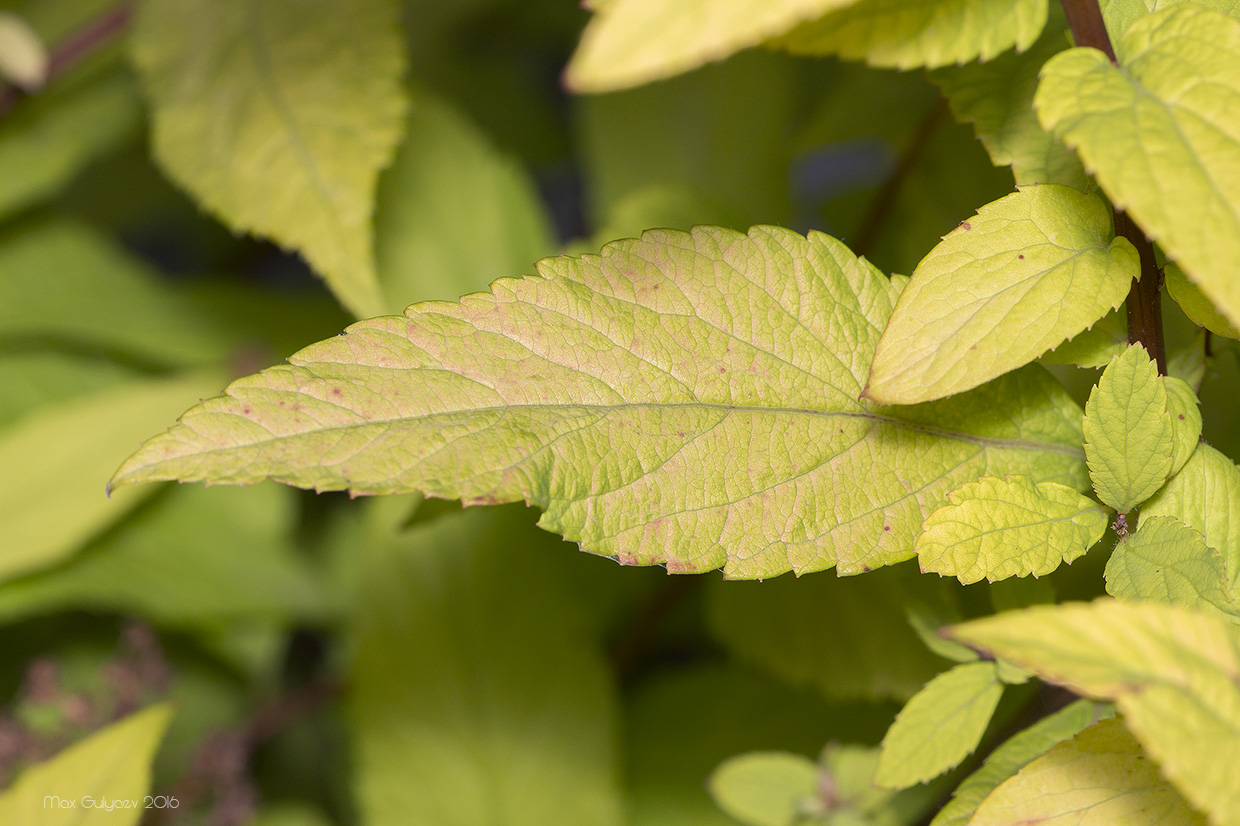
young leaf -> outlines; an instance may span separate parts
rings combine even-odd
[[[597,92],[612,91],[663,79],[724,58],[783,33],[803,21],[814,19],[833,9],[848,5],[856,0],[690,0],[670,4],[660,0],[612,0],[599,9],[584,31],[579,45],[565,73],[565,83],[576,92]]]
[[[796,27],[773,43],[796,54],[822,55],[833,54],[846,59],[864,60],[872,66],[897,69],[932,68],[979,59],[984,61],[1012,48],[1022,52],[1034,42],[1046,23],[1048,4],[1038,0],[860,0]]]
[[[1102,502],[1122,513],[1126,513],[1153,495],[1165,482],[1173,467],[1174,432],[1168,407],[1166,387],[1145,349],[1135,344],[1112,360],[1089,395],[1084,419],[1085,451],[1094,488]]]
[[[817,796],[820,770],[818,765],[804,756],[783,752],[753,752],[731,758],[719,766],[708,779],[708,789],[720,808],[738,821],[755,826],[794,826],[806,814],[807,802],[812,804]]]
[[[905,788],[930,779],[955,766],[976,748],[1003,693],[1003,683],[999,680],[994,662],[976,662],[958,665],[936,677],[908,702],[885,736],[874,781],[877,786],[888,788]]]
[[[1165,284],[1167,291],[1193,323],[1205,328],[1217,335],[1233,339],[1240,339],[1240,329],[1220,313],[1200,289],[1188,279],[1183,270],[1176,264],[1170,263],[1164,268]]]
[[[1202,420],[1197,397],[1192,388],[1185,380],[1172,376],[1164,376],[1162,380],[1167,394],[1169,414],[1173,432],[1172,475],[1179,472],[1197,448],[1202,430]]]
[[[1201,443],[1178,474],[1141,508],[1141,520],[1153,517],[1170,516],[1201,533],[1207,545],[1220,553],[1223,558],[1227,577],[1233,597],[1240,597],[1240,471],[1233,462],[1213,447]]]
[[[1047,63],[1035,101],[1041,123],[1077,150],[1115,205],[1129,212],[1149,235],[1173,258],[1231,322],[1240,325],[1240,280],[1234,277],[1235,262],[1240,259],[1240,20],[1188,3],[1141,17],[1114,44],[1121,65],[1116,67],[1096,49],[1077,48],[1064,52]]]
[[[971,819],[978,806],[993,790],[1027,764],[1044,754],[1055,745],[1073,736],[1102,718],[1114,714],[1113,708],[1086,700],[1080,700],[1044,718],[1002,744],[991,753],[981,767],[962,782],[955,791],[952,798],[935,817],[929,826],[965,826]]]
[[[147,708],[95,733],[61,752],[46,762],[28,768],[0,798],[0,822],[7,824],[49,826],[136,826],[143,815],[142,801],[150,786],[150,765],[171,717],[172,709],[166,705]],[[85,804],[87,798],[92,805],[88,810]]]
[[[253,4],[244,0],[151,0],[140,5],[131,42],[132,55],[151,100],[154,153],[169,175],[233,229],[261,235],[302,253],[347,308],[358,316],[377,315],[385,310],[374,271],[371,219],[378,172],[390,161],[401,136],[405,104],[400,85],[404,62],[395,5],[381,0],[322,0]]]
[[[1121,823],[1127,826],[1205,826],[1205,818],[1193,810],[1175,788],[1163,778],[1157,765],[1146,756],[1140,745],[1117,718],[1099,722],[1030,763],[992,792],[980,805],[969,826],[1024,826],[1031,823]]]
[[[880,409],[858,399],[874,345],[891,309],[892,284],[833,238],[758,227],[747,235],[708,227],[685,233],[657,231],[606,247],[600,256],[543,260],[537,277],[497,281],[489,294],[412,306],[404,318],[373,319],[295,356],[291,363],[234,383],[225,395],[191,410],[172,431],[150,441],[117,472],[115,484],[173,478],[245,484],[269,478],[300,486],[377,493],[419,491],[481,504],[524,499],[544,509],[540,525],[632,565],[661,563],[680,573],[724,568],[730,578],[756,578],[832,567],[851,574],[908,558],[920,521],[966,479],[995,470],[1076,484],[1080,470],[1078,409],[1037,366],[947,402],[906,409]]]
[[[1078,558],[1103,537],[1109,520],[1108,511],[1070,488],[1054,483],[1036,483],[1025,475],[1004,478],[984,477],[949,493],[949,503],[929,516],[914,546],[923,571],[956,576],[965,585],[984,579],[994,582],[1013,576],[1043,576]]]
[[[1201,534],[1171,517],[1153,517],[1143,514],[1137,532],[1120,540],[1108,562],[1105,572],[1107,592],[1120,599],[1181,605],[1206,611],[1216,610],[1240,620],[1240,609],[1227,592],[1228,582],[1222,558],[1215,550],[1207,546]]]
[[[1093,603],[1032,608],[973,621],[953,628],[954,638],[1035,671],[1041,678],[1063,684],[1075,692],[1114,700],[1129,729],[1176,787],[1215,824],[1240,823],[1240,785],[1235,784],[1235,767],[1240,761],[1240,628],[1217,614],[1206,614],[1175,606],[1101,599]]]
[[[886,404],[910,404],[945,397],[979,385],[1035,359],[1053,347],[1083,331],[1122,303],[1139,268],[1136,251],[1124,238],[1114,238],[1108,208],[1101,198],[1059,185],[1029,186],[986,206],[950,234],[923,259],[904,290],[879,343],[865,392],[867,397]]]
[[[1038,74],[1045,62],[1068,45],[1059,5],[1052,3],[1053,18],[1035,44],[1026,51],[1005,53],[987,62],[945,67],[930,74],[930,79],[943,91],[956,118],[974,124],[978,136],[995,165],[1010,165],[1017,184],[1055,183],[1084,189],[1088,180],[1079,158],[1039,125],[1032,105],[1038,82]]]

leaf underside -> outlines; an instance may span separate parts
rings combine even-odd
[[[371,494],[418,491],[480,504],[524,500],[544,509],[540,525],[627,564],[664,564],[672,572],[699,572],[721,567],[730,578],[754,578],[837,567],[853,574],[908,558],[920,523],[957,486],[982,474],[1016,473],[1084,488],[1079,409],[1041,367],[1033,366],[972,392],[941,402],[893,410],[859,399],[875,344],[890,314],[897,287],[830,237],[759,226],[745,235],[711,227],[687,233],[659,231],[608,246],[597,256],[543,260],[537,277],[498,280],[491,293],[410,306],[405,317],[374,318],[294,355],[290,363],[245,379],[184,415],[177,427],[145,444],[117,473],[114,484],[167,479],[245,484],[269,478],[303,487]]]

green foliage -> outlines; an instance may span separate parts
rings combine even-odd
[[[1228,592],[1228,582],[1222,558],[1214,549],[1207,546],[1201,534],[1170,517],[1145,516],[1135,534],[1121,539],[1108,562],[1105,574],[1108,592],[1121,599],[1183,605],[1208,611],[1216,610],[1240,619],[1240,609]]]
[[[811,813],[819,781],[819,768],[815,763],[800,755],[776,752],[760,752],[737,756],[726,761],[712,774],[709,782],[712,796],[723,810],[742,822],[756,826],[792,826],[806,814]]]

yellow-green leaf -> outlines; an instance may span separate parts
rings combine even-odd
[[[724,58],[786,32],[803,21],[815,19],[833,9],[845,6],[857,0],[686,0],[670,3],[659,0],[612,0],[602,7],[588,24],[564,77],[570,88],[580,92],[611,91],[663,79]]]
[[[1151,517],[1143,515],[1138,531],[1120,540],[1108,562],[1105,573],[1107,591],[1115,597],[1132,601],[1151,601],[1222,612],[1240,620],[1240,609],[1227,593],[1228,582],[1222,557],[1215,550],[1207,546],[1201,534],[1171,517]]]
[[[1048,4],[1039,0],[861,0],[799,26],[776,40],[774,44],[797,54],[823,55],[832,54],[848,59],[864,60],[872,66],[905,69],[921,67],[932,68],[979,59],[985,61],[1014,47],[1022,52],[1034,42],[1046,23]]]
[[[1202,420],[1198,399],[1192,388],[1185,380],[1172,376],[1163,376],[1163,383],[1167,394],[1169,415],[1172,426],[1173,441],[1172,465],[1170,474],[1174,475],[1181,470],[1198,446],[1202,430]]]
[[[1218,335],[1233,339],[1240,339],[1240,329],[1219,312],[1198,286],[1192,283],[1178,265],[1170,263],[1164,268],[1165,284],[1168,293],[1177,303],[1192,322]]]
[[[1149,14],[1188,2],[1236,17],[1240,17],[1240,5],[1234,0],[1100,0],[1099,4],[1111,39],[1116,40],[1133,23]]]
[[[956,576],[964,585],[985,579],[993,582],[1013,576],[1043,576],[1076,559],[1102,538],[1109,520],[1108,511],[1069,487],[1051,482],[1036,483],[1027,476],[1012,476],[1002,479],[988,476],[967,484],[949,494],[950,503],[930,515],[914,545],[923,571]]]
[[[1078,486],[1081,472],[1079,410],[1038,365],[952,400],[909,408],[881,408],[859,398],[873,348],[893,304],[893,284],[834,239],[762,226],[745,234],[705,227],[690,232],[656,231],[605,247],[601,255],[543,260],[537,277],[497,280],[490,293],[412,306],[404,317],[372,319],[294,356],[290,363],[235,383],[221,396],[187,413],[173,430],[150,441],[116,473],[116,484],[172,478],[244,484],[270,478],[299,486],[372,493],[421,492],[478,503],[526,500],[543,508],[542,526],[628,564],[664,564],[674,572],[699,572],[723,566],[730,578],[755,578],[830,568],[853,573],[909,558],[919,524],[960,484],[979,475],[1003,471]]]
[[[1233,324],[1240,324],[1240,279],[1235,278],[1235,266],[1240,257],[1240,20],[1188,3],[1141,17],[1114,43],[1120,66],[1115,66],[1098,50],[1076,47],[1048,61],[1035,101],[1041,123],[1075,149],[1116,206],[1127,210],[1148,234],[1174,259]]]
[[[1165,778],[1118,718],[1099,722],[1032,762],[992,792],[979,807],[969,826],[1025,826],[1032,823],[1060,826],[1087,823],[1110,823],[1128,826],[1205,826],[1205,818],[1198,814]]]
[[[1121,311],[1109,313],[1091,327],[1060,345],[1037,360],[1042,363],[1075,365],[1080,367],[1100,369],[1109,364],[1113,357],[1123,352],[1128,345],[1125,314]]]
[[[302,253],[348,309],[358,316],[377,315],[385,310],[375,274],[371,221],[378,173],[391,159],[402,134],[405,101],[399,84],[405,63],[395,4],[380,0],[277,0],[261,3],[244,0],[148,0],[140,5],[130,47],[152,104],[153,152],[169,175],[233,229],[256,233]]]
[[[955,766],[976,748],[1003,693],[1003,683],[999,680],[994,662],[975,662],[958,665],[931,680],[901,711],[884,738],[874,782],[880,787],[903,788],[928,780]]]
[[[795,826],[807,811],[807,802],[812,804],[817,796],[820,772],[818,765],[804,756],[783,752],[753,752],[731,758],[720,765],[708,779],[708,789],[720,808],[741,822],[755,826]]]
[[[1206,813],[1214,826],[1232,826],[1240,822],[1240,785],[1235,782],[1236,765],[1240,765],[1240,627],[1217,614],[1208,614],[1177,606],[1102,599],[1090,604],[1073,603],[1006,613],[956,626],[951,633],[956,639],[1030,669],[1041,677],[1086,695],[1114,699],[1130,731],[1194,807]]]
[[[132,715],[67,748],[46,762],[30,767],[0,797],[0,823],[24,826],[136,826],[144,813],[143,800],[150,788],[150,765],[173,713],[169,706],[155,706]]]
[[[1090,394],[1084,419],[1085,451],[1094,488],[1102,502],[1123,514],[1153,496],[1170,475],[1173,464],[1174,432],[1169,411],[1166,387],[1150,357],[1141,345],[1133,345],[1111,361]]]
[[[1089,327],[1123,302],[1139,266],[1135,249],[1123,238],[1114,238],[1109,210],[1100,197],[1057,184],[1027,187],[986,206],[950,234],[920,262],[900,299],[878,346],[866,390],[867,397],[886,404],[913,404],[968,390],[1027,363]]]

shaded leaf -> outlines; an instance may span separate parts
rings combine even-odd
[[[1164,269],[1166,291],[1176,302],[1192,322],[1205,328],[1214,334],[1233,339],[1240,339],[1240,330],[1222,314],[1217,309],[1198,287],[1190,281],[1181,268],[1173,263],[1169,263]]]
[[[1087,328],[1123,302],[1139,266],[1135,249],[1124,239],[1114,237],[1108,208],[1101,198],[1059,185],[1029,186],[988,205],[946,237],[919,264],[898,303],[878,345],[865,392],[868,398],[887,404],[913,404],[968,390],[1029,362]]]
[[[1060,345],[1038,359],[1042,363],[1074,365],[1085,368],[1103,368],[1116,356],[1123,352],[1128,346],[1125,317],[1123,312],[1112,312],[1100,319],[1091,327]]]
[[[55,404],[132,381],[141,375],[139,371],[105,358],[89,358],[66,354],[50,350],[33,350],[0,355],[0,386],[5,389],[0,395],[0,430],[42,406]]]
[[[1115,205],[1127,211],[1233,323],[1240,323],[1240,281],[1233,276],[1240,255],[1240,20],[1189,3],[1150,14],[1136,21],[1114,45],[1120,64],[1117,68],[1097,49],[1076,48],[1055,56],[1046,66],[1035,101],[1041,123],[1077,151]]]
[[[374,271],[371,222],[377,177],[400,142],[405,103],[400,86],[404,63],[395,5],[381,0],[323,0],[254,4],[244,0],[150,0],[140,5],[130,49],[152,104],[153,153],[171,177],[232,228],[264,236],[302,253],[347,308],[360,317],[385,310]]]
[[[1173,442],[1172,465],[1170,473],[1174,475],[1180,471],[1196,449],[1200,440],[1202,429],[1202,421],[1198,399],[1192,388],[1185,380],[1170,375],[1163,377],[1163,383],[1167,393],[1169,417],[1172,424]]]
[[[1153,517],[1143,514],[1138,531],[1120,540],[1108,562],[1105,573],[1107,592],[1120,599],[1166,603],[1204,610],[1216,610],[1240,619],[1240,607],[1228,596],[1228,582],[1222,558],[1215,550],[1207,546],[1201,534],[1170,517]]]
[[[1050,482],[1037,484],[1025,476],[1012,476],[1002,479],[988,476],[967,484],[949,494],[950,502],[929,516],[914,545],[923,571],[956,576],[964,585],[984,579],[993,581],[1015,576],[1043,576],[1078,558],[1102,538],[1110,518],[1107,510],[1068,487]]]
[[[994,790],[981,804],[971,822],[972,826],[1021,826],[1031,823],[1072,824],[1087,822],[1122,823],[1126,826],[1204,826],[1205,818],[1193,811],[1175,788],[1162,777],[1156,764],[1145,755],[1139,744],[1117,718],[1096,723],[1019,770],[1017,774]]]
[[[755,826],[792,826],[798,822],[817,794],[820,771],[818,765],[804,756],[782,752],[752,752],[731,758],[720,765],[708,779],[708,789],[719,807],[736,820]]]

